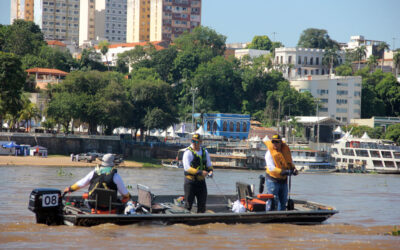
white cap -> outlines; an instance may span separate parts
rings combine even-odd
[[[114,166],[114,158],[115,158],[113,154],[105,154],[102,158],[101,162],[102,160],[101,166],[106,167],[110,167]]]

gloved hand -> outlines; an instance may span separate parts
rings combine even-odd
[[[282,170],[281,173],[282,176],[286,176],[294,174],[293,173],[293,171],[291,170]]]
[[[71,191],[71,187],[67,187],[64,189],[64,193],[74,192],[73,191],[72,189]]]

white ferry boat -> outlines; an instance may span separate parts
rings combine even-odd
[[[400,147],[395,144],[394,142],[387,140],[364,138],[357,138],[345,137],[337,141],[332,146],[332,152],[331,156],[334,158],[337,170],[355,171],[359,170],[369,172],[396,174],[400,174]]]
[[[292,157],[293,162],[297,169],[302,172],[319,173],[328,173],[337,171],[335,165],[328,161],[329,156],[326,152],[320,151],[304,148],[299,148],[290,146]]]

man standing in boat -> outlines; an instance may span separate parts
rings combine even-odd
[[[293,163],[290,150],[287,144],[282,141],[280,135],[276,134],[272,136],[272,141],[264,141],[265,145],[267,146],[267,150],[265,155],[266,165],[266,180],[267,190],[269,194],[274,194],[275,206],[275,210],[285,210],[288,197],[287,175],[297,175],[298,172]],[[269,207],[271,201],[267,201],[269,202]]]
[[[89,185],[88,194],[89,192],[89,198],[94,199],[90,196],[96,188],[103,188],[117,191],[121,194],[123,198],[122,202],[128,201],[130,197],[128,190],[127,190],[121,177],[117,172],[114,166],[114,161],[115,157],[114,154],[105,154],[102,158],[101,163],[95,169],[88,173],[85,177],[78,181],[70,187],[65,188],[64,193],[73,192],[78,190]]]
[[[208,151],[201,146],[201,140],[200,135],[196,133],[192,137],[192,141],[191,145],[187,148],[183,155],[183,159],[182,159],[184,170],[185,178],[184,182],[185,208],[190,211],[195,197],[196,197],[197,201],[197,213],[203,213],[206,211],[207,189],[206,183],[205,179],[207,176],[212,177],[213,171],[211,160]]]

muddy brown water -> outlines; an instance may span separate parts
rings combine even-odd
[[[201,249],[220,248],[246,249],[250,248],[295,249],[399,249],[400,238],[389,234],[395,227],[400,230],[400,175],[344,174],[301,174],[293,178],[292,189],[292,198],[305,199],[336,207],[340,212],[329,219],[321,225],[305,226],[281,224],[243,224],[229,225],[218,223],[198,226],[174,225],[136,225],[120,226],[108,224],[93,227],[51,226],[35,224],[34,214],[27,209],[29,195],[32,189],[40,187],[63,188],[70,185],[90,171],[90,168],[59,168],[55,167],[3,166],[0,170],[0,249],[35,248],[64,248],[129,249],[148,248],[173,249],[191,248]],[[133,186],[132,193],[136,193],[135,187],[138,183],[150,186],[154,194],[183,194],[183,174],[181,169],[132,169],[122,168],[118,171],[123,177],[125,184]],[[258,177],[263,171],[215,170],[214,182],[207,180],[209,194],[234,193],[236,180],[256,185],[258,191]]]

